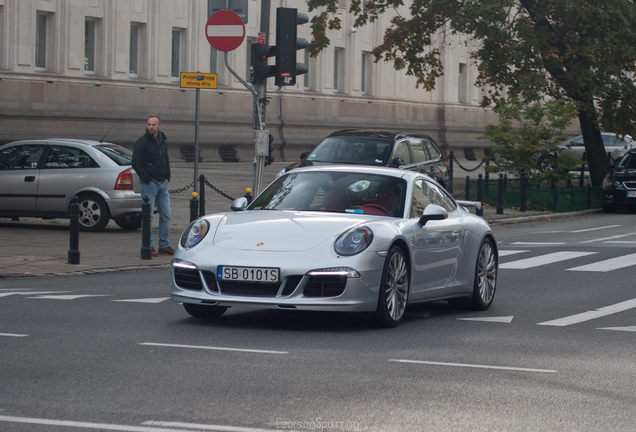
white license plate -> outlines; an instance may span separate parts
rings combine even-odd
[[[627,191],[627,197],[630,198],[636,198],[636,190],[634,191]]]
[[[279,268],[246,267],[224,266],[218,266],[217,271],[217,280],[232,281],[256,282],[265,283],[275,283],[279,282]]]

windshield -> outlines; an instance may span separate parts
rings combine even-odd
[[[311,153],[305,160],[316,162],[345,163],[368,165],[387,166],[391,153],[393,141],[376,137],[356,136],[335,136],[325,138]]]
[[[127,165],[131,165],[132,161],[132,152],[125,148],[116,144],[101,144],[95,147],[97,149],[103,153],[116,163],[121,166]]]
[[[249,206],[247,210],[274,210],[317,211],[347,213],[366,214],[400,217],[404,214],[404,200],[406,189],[406,180],[394,177],[361,173],[337,172],[304,172],[296,173],[292,172],[279,178],[273,183]]]
[[[629,152],[624,155],[619,161],[617,165],[617,169],[636,169],[636,153],[632,152]]]

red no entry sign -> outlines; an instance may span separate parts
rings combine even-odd
[[[245,26],[240,16],[234,12],[227,10],[222,10],[211,15],[206,24],[206,36],[211,46],[217,50],[226,52],[234,50],[243,42],[245,35]]]

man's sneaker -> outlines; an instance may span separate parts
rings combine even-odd
[[[159,256],[158,255],[157,251],[153,248],[151,248],[151,256],[155,257]]]
[[[169,246],[168,247],[162,248],[161,247],[158,251],[159,254],[164,255],[174,255],[175,252],[174,249]]]

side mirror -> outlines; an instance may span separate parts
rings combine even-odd
[[[429,221],[434,220],[444,220],[448,218],[448,214],[446,210],[442,207],[438,205],[430,204],[424,210],[423,214],[419,219],[418,223],[423,226]]]
[[[311,153],[309,152],[304,152],[300,155],[300,159],[303,160]]]
[[[234,200],[231,205],[231,210],[235,212],[241,211],[245,211],[249,203],[248,202],[247,198],[243,197],[241,197]]]

